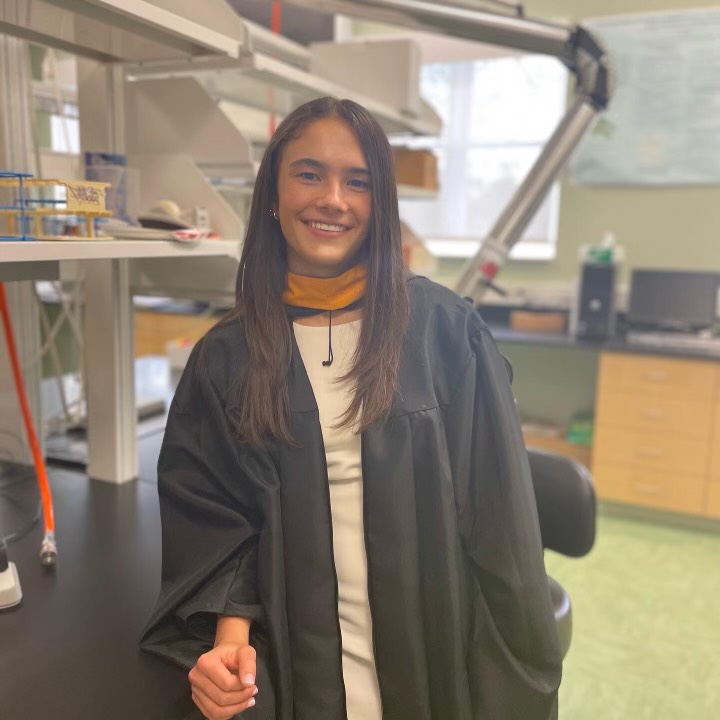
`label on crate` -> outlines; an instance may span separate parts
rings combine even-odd
[[[106,184],[89,181],[69,181],[63,181],[67,188],[67,209],[82,212],[105,212],[105,196]]]

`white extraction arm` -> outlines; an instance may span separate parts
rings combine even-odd
[[[496,0],[464,5],[418,0],[287,0],[292,3],[323,11],[333,12],[510,48],[554,56],[561,60],[575,76],[575,97],[568,110],[532,168],[483,242],[476,256],[468,262],[455,289],[462,295],[478,300],[493,281],[512,248],[519,239],[543,200],[562,167],[598,113],[607,106],[611,92],[609,59],[600,43],[583,26],[527,19],[520,4]],[[492,6],[493,10],[479,9],[479,5]]]

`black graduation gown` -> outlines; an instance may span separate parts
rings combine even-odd
[[[469,304],[450,291],[421,277],[408,280],[412,314],[401,363],[399,388],[389,417],[362,434],[364,517],[375,656],[385,720],[545,720],[554,716],[561,673],[561,656],[549,596],[529,467],[509,382],[507,366],[482,320]],[[226,399],[246,367],[248,352],[240,323],[213,329],[192,354],[172,404],[158,466],[163,546],[162,588],[142,641],[143,648],[189,668],[213,643],[216,612],[252,618],[251,642],[258,652],[257,705],[240,716],[248,720],[341,720],[346,717],[327,470],[317,406],[296,345],[290,367],[291,430],[300,447],[276,443],[261,451],[239,449],[233,438],[233,411]]]

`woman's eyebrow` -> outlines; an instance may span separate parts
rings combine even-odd
[[[309,166],[321,170],[325,170],[328,166],[324,163],[316,159],[304,157],[306,158],[300,158],[290,163],[289,167],[293,169],[299,166]],[[366,167],[349,167],[344,169],[347,172],[355,174],[371,175],[369,171]]]

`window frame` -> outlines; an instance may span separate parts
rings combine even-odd
[[[436,138],[405,139],[397,143],[416,148],[425,148],[436,152],[469,154],[472,149],[537,148],[537,155],[531,167],[566,113],[568,83],[567,72],[563,73],[562,86],[556,88],[558,104],[550,129],[547,123],[535,142],[526,138],[501,140],[494,139],[472,138],[470,129],[472,108],[478,101],[467,92],[467,83],[474,80],[476,69],[472,68],[472,78],[464,77],[465,88],[451,87],[445,95],[450,107],[437,107],[438,112],[445,118],[443,136]],[[510,253],[511,260],[546,261],[556,258],[561,196],[561,181],[557,178],[543,203],[547,203],[548,218],[543,238],[527,239],[528,226],[522,238],[515,244]],[[470,258],[475,255],[484,237],[453,233],[439,233],[427,232],[420,226],[415,225],[416,220],[407,212],[410,200],[401,198],[401,212],[405,221],[424,238],[429,250],[439,258]],[[470,67],[475,63],[485,63],[500,60],[537,57],[547,61],[547,56],[524,53],[504,53],[496,56],[485,54],[473,59],[464,59],[461,64]],[[464,176],[459,177],[457,167],[452,180],[447,180],[448,167],[439,170],[441,187],[458,187],[458,183],[469,183],[467,161],[459,163]],[[457,63],[433,60],[422,67],[447,65],[457,67]],[[506,205],[499,206],[488,231],[493,226]],[[429,99],[423,84],[427,69],[421,75],[421,90],[425,98]],[[517,188],[523,181],[526,174],[518,180]],[[458,94],[464,94],[465,98],[458,101]],[[460,110],[461,117],[451,114]],[[439,194],[433,201],[437,203],[441,198]],[[515,195],[514,189],[506,203]],[[423,201],[420,197],[411,202]],[[458,214],[457,206],[453,211]]]

